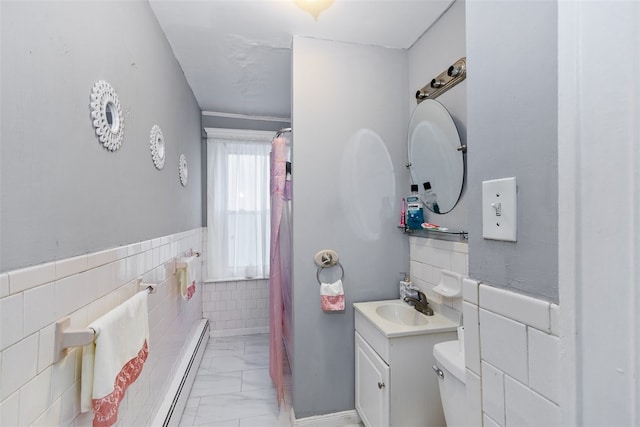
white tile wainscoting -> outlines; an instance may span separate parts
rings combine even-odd
[[[560,424],[559,391],[559,338],[558,323],[559,305],[465,279],[463,291],[463,316],[465,328],[465,350],[468,420],[469,425],[501,426],[538,425],[552,426]]]
[[[463,314],[463,323],[465,327],[465,351],[468,425],[480,425],[506,427],[520,425],[558,425],[560,421],[559,394],[559,333],[558,326],[559,306],[545,301],[501,289],[469,279],[463,281],[463,298],[444,298],[431,290],[439,283],[441,270],[447,270],[468,276],[468,245],[464,242],[454,242],[411,236],[410,241],[410,278],[425,294],[429,300],[444,304]]]
[[[136,293],[136,278],[141,277],[145,283],[158,283],[157,291],[149,296],[150,352],[140,376],[129,388],[120,406],[118,420],[121,425],[148,425],[169,385],[185,347],[202,318],[202,288],[198,284],[196,293],[190,301],[182,300],[172,267],[174,258],[190,250],[202,252],[203,228],[191,230],[119,247],[0,274],[0,387],[0,426],[39,425],[43,426],[66,425],[83,426],[92,424],[92,412],[80,414],[80,382],[81,348],[71,348],[63,359],[54,364],[54,323],[64,316],[71,316],[71,328],[82,328]],[[198,268],[197,278],[202,277]]]
[[[462,309],[462,298],[446,298],[431,290],[440,283],[441,270],[448,270],[468,277],[468,244],[464,242],[457,242],[411,236],[409,240],[410,244],[410,277],[413,283],[426,295],[428,300],[446,305],[461,313]]]
[[[269,332],[269,279],[259,279],[257,280],[246,280],[211,282],[205,283],[203,287],[203,316],[209,320],[211,327],[211,336],[227,336],[265,333]]]

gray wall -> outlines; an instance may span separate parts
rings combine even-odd
[[[399,271],[408,271],[408,239],[397,227],[400,217],[400,201],[406,190],[406,145],[401,136],[406,134],[408,115],[406,98],[407,78],[407,51],[394,50],[296,37],[293,43],[293,215],[293,406],[297,418],[354,409],[354,323],[352,306],[354,302],[398,298]],[[338,252],[344,271],[346,310],[342,313],[325,313],[320,310],[319,291],[313,255],[321,249],[332,249]],[[352,135],[365,127],[376,132],[383,141],[391,162],[395,178],[387,179],[389,170],[382,167],[381,147],[371,141],[370,148],[353,157]],[[367,173],[367,168],[379,170],[380,178],[365,182],[341,178],[353,173]],[[362,205],[383,201],[379,208],[361,212]],[[392,185],[394,195],[389,197],[382,191]],[[361,223],[352,220],[361,213]],[[354,188],[362,189],[354,192],[344,191]]]
[[[501,288],[508,288],[554,302],[558,301],[558,246],[557,99],[557,1],[520,2],[502,1],[495,2],[468,0],[466,4],[468,74],[467,80],[468,110],[468,165],[469,245],[470,276]],[[516,243],[482,239],[481,181],[512,176],[517,178],[518,231]]]
[[[2,113],[0,187],[1,219],[0,271],[41,263],[191,229],[202,225],[201,121],[199,108],[179,66],[146,1],[38,2],[3,1],[1,7]],[[90,92],[96,80],[107,80],[116,90],[125,114],[125,135],[121,150],[112,153],[103,148],[95,135],[90,116]],[[167,159],[163,171],[155,170],[149,150],[149,131],[154,124],[161,126],[166,143]],[[187,157],[190,179],[187,187],[181,187],[178,177],[178,157],[183,152]]]
[[[415,98],[415,93],[460,58],[466,56],[465,41],[465,1],[457,0],[408,51],[409,71],[408,101],[410,115],[418,105]],[[465,80],[436,99],[449,111],[457,128],[462,144],[467,144],[467,131],[466,127],[467,119],[467,84]],[[435,223],[441,226],[468,231],[468,210],[466,189],[468,184],[465,176],[462,194],[458,203],[453,210],[446,214],[438,214],[427,212],[429,222]],[[406,142],[408,129],[405,129],[404,140]],[[405,187],[408,193],[410,182],[407,182]]]

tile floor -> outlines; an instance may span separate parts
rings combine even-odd
[[[180,426],[243,427],[290,427],[289,409],[291,405],[290,391],[291,374],[287,363],[285,369],[285,401],[279,409],[269,374],[269,334],[264,334],[211,338],[208,343],[187,403],[181,419]]]

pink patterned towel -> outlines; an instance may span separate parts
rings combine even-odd
[[[345,308],[345,303],[343,287],[341,279],[329,284],[325,283],[321,283],[320,287],[321,301],[321,307],[324,312],[338,311],[343,311]]]
[[[189,301],[196,292],[196,268],[197,256],[191,256],[182,260],[181,267],[178,276],[180,287],[180,291],[183,299]]]
[[[93,427],[108,427],[117,422],[119,406],[128,387],[138,378],[147,359],[149,351],[149,339],[147,291],[141,291],[89,325],[95,332],[94,342],[83,347],[81,379],[81,411],[85,412],[94,410]]]

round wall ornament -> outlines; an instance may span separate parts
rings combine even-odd
[[[124,118],[121,106],[117,94],[112,86],[106,81],[100,80],[95,83],[92,89],[90,106],[92,122],[97,136],[104,147],[111,151],[118,150],[122,144],[124,133]]]
[[[151,130],[150,137],[150,147],[152,159],[155,166],[158,170],[163,169],[165,162],[165,144],[161,128],[157,125],[154,125]]]
[[[183,186],[186,186],[188,181],[188,173],[187,162],[186,158],[184,154],[180,154],[179,161],[179,175],[180,181]]]

